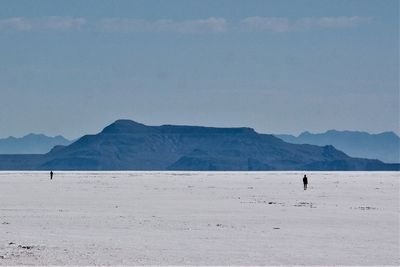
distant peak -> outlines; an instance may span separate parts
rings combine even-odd
[[[23,138],[36,137],[48,137],[46,135],[42,134],[28,133],[30,134],[28,134],[24,136],[23,137]]]
[[[378,136],[395,138],[399,138],[399,136],[395,133],[391,131],[389,131],[378,133],[371,133],[366,131],[352,130],[337,130],[331,129],[333,130],[329,130],[321,134],[327,134],[346,135],[355,135],[374,136]]]
[[[64,141],[70,141],[61,135],[54,136],[54,137],[39,133],[39,134],[34,133],[30,133],[20,138],[16,138],[19,139],[52,139],[56,139]]]
[[[132,120],[124,119],[120,119],[109,125],[109,126],[105,127],[101,133],[106,134],[112,134],[131,133],[146,132],[151,128],[143,124],[136,122]]]
[[[143,124],[132,120],[126,119],[118,119],[120,120],[116,120],[113,124],[125,124],[134,125],[132,124],[137,125],[145,125]]]
[[[302,137],[312,135],[309,131],[305,131],[301,133],[298,137]]]

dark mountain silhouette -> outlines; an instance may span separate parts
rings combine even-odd
[[[57,146],[48,153],[43,155],[26,155],[22,158],[0,155],[0,169],[85,170],[232,170],[237,171],[260,170],[390,170],[399,169],[398,165],[385,164],[377,160],[372,160],[352,158],[331,146],[300,145],[287,143],[272,135],[260,134],[249,128],[219,128],[192,126],[177,126],[171,125],[149,126],[128,120],[118,120],[96,135],[87,135],[68,146]]]
[[[332,145],[338,149],[353,157],[358,157],[374,159],[378,159],[384,162],[391,163],[400,163],[400,138],[394,132],[386,132],[378,134],[370,134],[365,132],[351,131],[342,131],[330,130],[324,133],[314,134],[307,132],[305,132],[296,137],[291,135],[274,135],[287,142],[297,144],[310,144],[322,146],[327,145]]]
[[[59,145],[68,145],[72,143],[72,141],[68,140],[61,136],[50,137],[42,134],[29,134],[20,138],[11,137],[0,139],[0,154],[41,154],[49,152],[54,146]]]

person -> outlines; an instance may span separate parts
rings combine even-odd
[[[304,190],[308,189],[307,188],[308,183],[308,179],[306,175],[304,175],[303,180]]]
[[[51,171],[50,174],[50,178],[52,181],[53,175],[53,171]]]

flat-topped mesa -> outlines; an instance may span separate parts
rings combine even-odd
[[[353,158],[331,146],[324,146],[293,144],[287,143],[271,135],[260,134],[249,128],[224,128],[193,126],[164,125],[160,126],[149,126],[129,120],[118,120],[106,127],[100,134],[86,135],[68,146],[57,146],[49,153],[42,155],[0,155],[0,169],[5,170],[107,170],[177,170],[208,171],[213,170],[226,171],[287,170],[399,170],[400,165],[396,164],[389,165],[379,161],[360,158]]]
[[[101,134],[126,134],[147,133],[170,134],[256,134],[254,129],[245,127],[227,128],[208,127],[198,126],[174,125],[150,126],[145,125],[131,120],[117,120],[117,121],[108,126],[104,128]]]
[[[229,128],[204,127],[200,126],[191,126],[171,125],[163,125],[157,128],[161,133],[170,134],[253,134],[257,133],[253,130],[255,129],[245,127]]]

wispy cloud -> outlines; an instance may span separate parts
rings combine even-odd
[[[318,28],[347,28],[361,25],[362,24],[370,23],[372,21],[372,17],[361,17],[357,16],[347,17],[342,16],[340,17],[322,17],[318,18],[308,17],[297,20],[294,25],[295,28],[305,28],[309,29]]]
[[[86,24],[86,19],[82,18],[66,17],[62,17],[52,16],[54,17],[37,18],[33,18],[13,17],[4,19],[0,19],[0,31],[54,31],[74,30],[79,29]]]
[[[100,20],[96,24],[96,29],[99,30],[111,32],[168,32],[196,34],[199,33],[216,33],[227,32],[228,24],[226,20],[222,18],[217,18],[211,17],[206,19],[180,21],[168,20],[159,20],[153,21],[133,19],[109,18]]]
[[[259,31],[282,32],[286,32],[304,30],[324,29],[335,28],[348,28],[357,26],[368,23],[372,22],[372,17],[365,17],[353,16],[349,17],[342,16],[338,17],[306,17],[302,18],[292,21],[285,17],[249,17],[244,19],[240,21],[240,28],[245,31]]]
[[[163,33],[197,34],[208,33],[221,33],[238,30],[246,32],[252,31],[285,33],[286,32],[323,29],[344,28],[348,28],[370,23],[373,19],[370,17],[348,16],[330,17],[306,17],[295,20],[291,20],[286,17],[248,17],[235,23],[228,23],[227,19],[212,17],[202,19],[178,21],[176,20],[145,20],[129,18],[106,18],[90,21],[80,17],[55,17],[33,18],[15,17],[0,19],[0,32],[58,31],[64,31],[84,29],[88,31],[118,32],[123,33]]]
[[[243,19],[240,23],[240,25],[243,30],[258,31],[263,31],[282,32],[286,32],[290,30],[290,27],[288,18],[280,17],[250,17]]]

